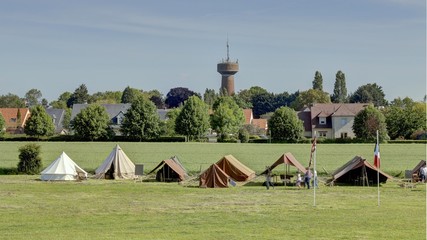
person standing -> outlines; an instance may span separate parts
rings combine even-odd
[[[317,172],[315,169],[313,172],[313,187],[319,188],[318,187],[318,183]]]
[[[301,186],[302,178],[300,172],[298,171],[296,183],[296,185],[300,190]]]
[[[312,177],[312,173],[309,167],[307,167],[306,170],[306,172],[304,176],[304,180],[305,184],[307,187],[307,189],[310,189],[310,182]]]
[[[274,186],[272,182],[271,181],[271,171],[270,167],[267,167],[266,177],[266,181],[265,183],[267,190],[271,187],[269,186],[272,186],[274,190]]]
[[[427,171],[427,167],[426,165],[422,167],[421,166],[420,173],[421,176],[420,177],[422,182],[425,183],[426,179]]]

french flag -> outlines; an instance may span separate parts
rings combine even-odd
[[[378,168],[380,168],[380,151],[378,142],[375,146],[374,153],[374,166]]]

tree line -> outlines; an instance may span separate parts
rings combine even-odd
[[[302,125],[296,117],[296,112],[315,103],[371,103],[374,114],[367,114],[364,118],[374,115],[377,120],[370,120],[369,125],[375,123],[378,130],[381,126],[384,139],[403,139],[418,138],[425,135],[425,102],[417,102],[407,97],[403,99],[397,98],[389,103],[385,99],[385,95],[381,87],[374,83],[361,86],[352,94],[347,93],[345,74],[341,71],[337,71],[333,94],[329,94],[323,90],[323,78],[320,72],[316,70],[311,89],[292,93],[285,92],[277,94],[269,92],[258,86],[243,90],[231,96],[227,96],[226,91],[222,90],[217,93],[212,89],[206,89],[204,95],[192,91],[187,88],[179,87],[171,89],[164,98],[158,90],[144,91],[127,86],[123,91],[114,91],[100,92],[90,95],[85,84],[81,84],[73,93],[65,92],[60,95],[57,100],[47,103],[38,89],[31,89],[26,93],[24,99],[12,94],[0,96],[0,107],[13,107],[17,108],[30,107],[32,116],[25,127],[25,133],[31,136],[49,136],[53,134],[52,124],[44,123],[50,121],[43,110],[49,107],[65,109],[67,112],[63,127],[73,130],[74,134],[92,140],[103,138],[108,138],[114,135],[108,115],[100,104],[107,103],[130,103],[131,107],[126,115],[120,130],[123,135],[140,140],[150,139],[163,135],[167,136],[182,135],[186,136],[190,139],[200,139],[209,128],[219,134],[220,139],[225,140],[231,136],[240,136],[244,140],[246,135],[255,133],[249,126],[243,126],[244,120],[242,108],[252,108],[255,117],[269,118],[269,128],[273,138],[280,139],[284,136],[293,136],[288,139],[281,139],[296,141],[302,137]],[[89,103],[89,107],[85,109],[71,121],[71,106],[78,103]],[[167,122],[160,121],[156,111],[160,108],[170,108]],[[291,132],[284,132],[282,119],[286,119],[291,122],[284,125],[292,126]],[[364,138],[367,134],[358,132],[359,125],[355,122],[354,131],[357,137]],[[4,119],[0,118],[0,127],[4,125]],[[86,129],[89,125],[94,129]],[[210,108],[213,114],[208,114]]]

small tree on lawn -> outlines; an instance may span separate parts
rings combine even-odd
[[[19,155],[18,172],[28,174],[37,174],[39,173],[42,166],[42,164],[40,154],[40,145],[39,145],[32,143],[22,146],[19,150],[20,154]]]

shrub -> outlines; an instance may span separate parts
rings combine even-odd
[[[32,143],[22,146],[19,150],[20,154],[19,155],[18,171],[19,173],[32,174],[37,174],[39,173],[42,166],[40,165],[42,164],[40,154],[40,145],[39,145]]]

